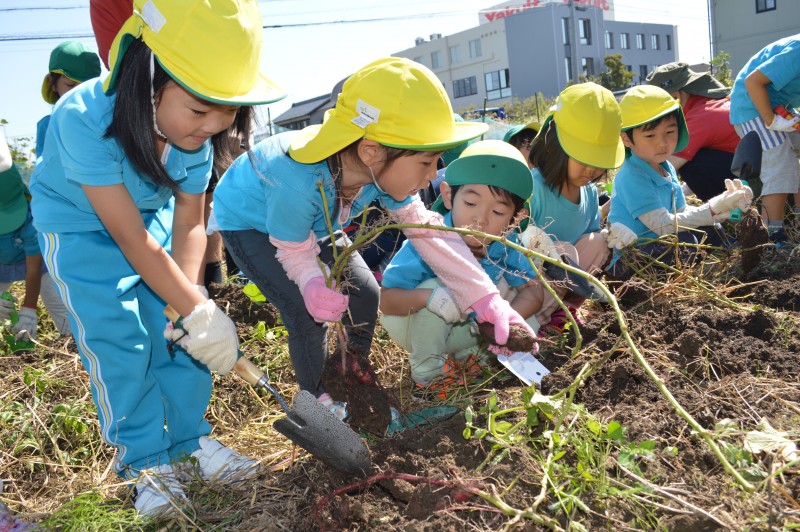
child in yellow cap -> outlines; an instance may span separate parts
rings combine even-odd
[[[619,137],[621,120],[619,106],[609,90],[591,82],[569,86],[559,94],[555,108],[546,119],[532,145],[530,159],[533,164],[533,191],[531,199],[531,218],[533,224],[522,237],[525,244],[553,256],[565,253],[575,260],[582,269],[591,273],[597,272],[607,260],[609,252],[605,239],[601,233],[601,219],[597,189],[594,184],[607,175],[607,170],[621,166],[624,156],[624,148]],[[545,331],[561,332],[568,319],[556,300],[546,293],[544,303],[537,316]],[[565,303],[572,314],[577,317],[577,310],[583,302],[583,298],[568,293],[565,286],[554,286],[556,293],[566,298]]]
[[[408,350],[412,379],[419,388],[426,388],[437,378],[436,389],[442,392],[462,382],[463,376],[478,370],[477,359],[485,355],[479,348],[480,338],[472,330],[466,316],[454,301],[450,291],[417,251],[414,243],[406,241],[385,270],[382,285],[380,307],[383,314],[381,321],[389,334],[401,347]],[[485,140],[470,145],[447,167],[440,197],[432,208],[443,215],[443,224],[452,227],[462,227],[497,236],[505,234],[512,242],[519,243],[515,225],[528,214],[524,204],[531,194],[532,182],[530,172],[520,152],[511,145],[499,140]],[[537,276],[527,258],[521,253],[498,242],[460,234],[485,272],[509,301],[535,331],[540,326],[533,316],[541,305],[543,288],[532,280]]]
[[[337,287],[327,286],[326,277],[335,252],[333,247],[347,244],[338,232],[377,198],[387,210],[391,218],[399,223],[440,224],[436,215],[425,208],[417,193],[436,177],[437,162],[443,152],[487,131],[486,124],[455,121],[445,88],[428,68],[407,59],[394,57],[376,60],[348,77],[333,109],[327,112],[323,124],[267,138],[234,162],[216,188],[210,229],[220,229],[225,245],[243,272],[279,310],[289,334],[289,351],[300,389],[309,391],[327,405],[342,398],[329,396],[320,381],[326,354],[326,322],[343,320],[349,339],[349,349],[361,357],[369,356],[378,310],[379,285],[359,254],[351,256],[345,283]],[[497,344],[506,344],[509,323],[527,324],[502,298],[461,237],[433,229],[406,229],[404,233],[447,286],[461,312],[472,307],[480,320],[495,323]]]
[[[84,44],[76,41],[67,41],[60,44],[51,52],[48,73],[45,77],[42,84],[42,96],[47,103],[53,105],[65,94],[81,83],[99,76],[101,72],[99,57]],[[42,157],[46,133],[50,119],[50,115],[46,115],[37,123],[36,144],[36,158]]]
[[[754,198],[751,189],[737,180],[725,180],[726,191],[699,206],[687,206],[675,169],[667,159],[672,154],[683,149],[688,144],[688,133],[680,104],[661,88],[648,85],[640,85],[629,90],[620,102],[622,114],[622,141],[627,149],[626,161],[614,179],[609,216],[608,245],[618,250],[635,243],[639,239],[656,239],[662,235],[676,234],[680,242],[696,245],[703,236],[702,232],[686,229],[703,228],[710,239],[715,237],[714,223],[728,219],[732,209],[747,209]],[[638,250],[654,256],[662,256],[666,248],[664,244],[642,242]],[[626,277],[631,273],[623,261],[616,261],[611,271],[616,277]],[[672,257],[665,255],[663,259],[669,261]]]
[[[238,340],[235,325],[199,286],[205,242],[203,201],[214,158],[231,159],[230,133],[248,140],[252,105],[273,102],[284,94],[259,71],[262,45],[262,21],[256,0],[133,0],[133,13],[118,32],[110,53],[111,73],[104,79],[88,82],[68,93],[54,109],[46,141],[47,149],[35,170],[31,186],[33,214],[46,264],[69,310],[79,352],[89,374],[104,441],[116,448],[115,471],[124,478],[135,480],[135,508],[148,515],[175,510],[186,497],[172,465],[191,455],[201,478],[232,481],[254,474],[257,463],[207,437],[212,429],[204,417],[211,396],[211,371],[224,375],[232,369],[237,359]],[[165,326],[164,309],[167,303],[184,317],[185,334]],[[165,333],[184,348],[169,353]]]

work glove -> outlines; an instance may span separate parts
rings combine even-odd
[[[794,116],[790,119],[785,118],[775,113],[772,123],[766,128],[772,131],[781,132],[792,132],[796,130],[795,126],[800,120],[800,115]]]
[[[166,339],[175,341],[182,347],[194,358],[208,367],[210,371],[215,371],[221,375],[226,375],[234,366],[237,360],[239,343],[236,328],[232,320],[210,299],[197,305],[189,315],[183,318],[182,329],[172,329],[168,328],[165,332]]]
[[[164,332],[164,337],[169,340],[177,341],[186,334],[182,329],[176,329],[174,325],[171,321],[167,321]],[[205,286],[201,285],[193,285],[197,292],[201,294],[205,299],[209,299],[209,295],[207,290]]]
[[[524,247],[528,249],[560,261],[558,249],[550,236],[540,228],[530,223],[526,230],[520,236],[520,241]],[[538,270],[541,266],[543,261],[540,259],[534,259],[534,264]]]
[[[427,309],[443,319],[447,323],[455,323],[463,321],[462,313],[454,301],[450,292],[447,288],[439,286],[433,290],[426,304]]]
[[[726,179],[725,181],[726,191],[721,194],[710,199],[708,204],[714,216],[725,214],[734,209],[738,208],[745,210],[749,208],[753,198],[753,193],[749,186],[743,185],[739,179],[732,180]]]
[[[478,322],[489,322],[494,325],[495,337],[495,343],[499,345],[506,345],[509,335],[509,326],[512,324],[518,325],[525,328],[531,336],[535,336],[535,333],[516,311],[512,309],[507,301],[502,298],[498,293],[487,295],[472,304],[471,308],[475,311]]]
[[[37,328],[38,324],[37,309],[24,306],[19,311],[18,315],[19,317],[18,322],[11,327],[11,330],[17,341],[24,341],[35,340],[37,336]]]
[[[11,316],[16,310],[16,298],[12,296],[13,300],[7,300],[0,297],[0,321],[9,320]]]
[[[622,249],[630,245],[637,240],[638,236],[637,234],[625,225],[619,222],[611,222],[609,226],[601,231],[601,235],[605,237],[608,247],[614,249]]]
[[[324,278],[321,276],[313,278],[307,283],[303,292],[303,297],[306,308],[315,321],[319,323],[332,322],[340,321],[349,304],[349,297],[334,290],[326,286]]]

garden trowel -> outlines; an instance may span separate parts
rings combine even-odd
[[[368,474],[372,465],[370,453],[363,441],[349,426],[339,419],[324,406],[308,391],[302,390],[295,396],[293,407],[290,408],[276,388],[272,386],[265,374],[239,351],[234,370],[239,376],[255,388],[262,388],[274,396],[286,414],[286,417],[276,420],[273,425],[276,430],[317,458],[334,468],[345,473],[362,476]],[[181,328],[182,319],[175,310],[168,306],[164,312],[177,328]]]

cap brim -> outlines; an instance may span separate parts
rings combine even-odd
[[[625,149],[621,138],[617,135],[615,144],[603,145],[591,144],[577,138],[557,128],[557,134],[560,144],[568,156],[583,164],[597,168],[606,169],[611,169],[620,167],[623,163],[625,159]]]
[[[332,117],[322,124],[309,126],[300,131],[292,140],[290,147],[290,155],[295,161],[306,164],[319,162],[336,153],[360,139],[368,136],[365,130],[349,122],[344,122]],[[373,140],[388,147],[418,151],[444,151],[460,145],[488,131],[488,125],[481,123],[459,122],[454,124],[454,135],[448,142],[436,143],[405,145],[382,142],[378,139]]]
[[[42,85],[41,91],[43,99],[49,104],[54,104],[57,102],[58,98],[57,94],[54,91],[50,82],[50,72],[44,78]]]
[[[206,87],[191,87],[180,80],[177,76],[173,75],[169,68],[159,61],[164,70],[168,72],[173,80],[195,96],[209,102],[218,104],[229,105],[256,105],[272,103],[280,100],[286,97],[286,92],[275,83],[259,71],[255,86],[248,93],[240,95],[228,95],[217,93]]]

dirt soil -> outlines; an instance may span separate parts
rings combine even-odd
[[[652,288],[649,300],[624,307],[631,337],[680,404],[708,430],[726,418],[751,429],[764,417],[777,429],[797,428],[798,414],[798,392],[800,340],[797,333],[800,304],[800,262],[785,250],[769,250],[749,276],[747,284],[727,293],[731,299],[763,307],[748,311],[711,304],[708,298],[681,297]],[[376,471],[385,477],[361,483],[315,461],[273,475],[269,483],[286,491],[303,490],[307,502],[283,507],[265,504],[263,514],[249,514],[242,529],[270,527],[279,513],[290,512],[293,530],[494,530],[506,526],[507,520],[497,508],[478,497],[469,488],[503,491],[504,503],[521,510],[530,506],[540,492],[541,471],[524,452],[481,466],[492,443],[463,437],[464,415],[457,415],[447,421],[404,432],[390,438],[369,440]],[[679,449],[675,454],[663,453],[641,464],[641,473],[655,484],[679,488],[697,506],[712,512],[715,519],[702,512],[672,512],[653,507],[653,515],[664,528],[675,530],[718,530],[721,521],[733,528],[764,525],[761,516],[784,517],[796,511],[800,493],[797,471],[774,494],[750,498],[737,488],[706,445],[677,414],[627,350],[618,348],[578,389],[575,400],[602,419],[616,421],[626,428],[629,442],[654,441],[658,447]],[[584,344],[579,355],[570,360],[568,345],[543,345],[539,357],[552,371],[542,382],[541,391],[550,395],[570,385],[583,366],[615,348],[621,329],[610,307],[592,306],[581,329]],[[623,499],[589,501],[589,515],[580,516],[584,526],[607,529],[622,526],[632,517]],[[519,382],[514,379],[488,384],[497,389],[498,401],[511,400],[521,393]],[[398,396],[409,396],[407,377],[394,391]],[[518,529],[535,529],[534,524],[521,520]],[[563,527],[569,524],[563,515],[557,519]],[[243,323],[256,318],[242,315]],[[347,492],[332,497],[334,490]],[[430,405],[412,404],[412,409]]]

